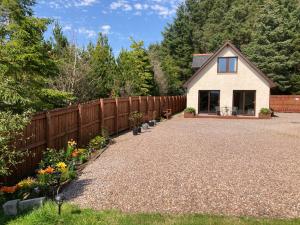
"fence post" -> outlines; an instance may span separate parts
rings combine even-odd
[[[149,98],[147,95],[146,100],[146,116],[147,114],[146,118],[148,118],[146,120],[150,121],[151,119],[151,117],[149,117]]]
[[[46,142],[47,148],[51,148],[52,147],[51,140],[51,115],[49,111],[47,111],[46,114]]]
[[[82,142],[82,109],[81,104],[78,104],[78,145],[81,146]]]
[[[104,127],[104,115],[105,117],[104,112],[104,103],[103,99],[100,99],[100,103],[101,111],[100,109],[101,115],[101,129],[100,127],[101,131],[101,135],[103,135],[102,131]]]
[[[128,111],[129,114],[129,116],[132,110],[132,97],[129,97],[129,110],[128,108],[129,113]]]
[[[118,115],[119,115],[118,111],[119,99],[117,98],[115,98],[115,104],[116,108],[115,113],[115,128],[117,136],[118,134],[119,127],[117,126],[119,126]]]
[[[138,107],[138,111],[141,112],[141,106],[142,100],[140,95],[139,97],[139,102]]]
[[[102,130],[102,116],[101,103],[101,99],[99,99],[99,134],[103,135],[101,134]]]

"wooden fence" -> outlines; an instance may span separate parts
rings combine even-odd
[[[102,128],[107,129],[110,135],[117,134],[130,128],[129,119],[130,112],[137,111],[142,112],[144,116],[144,121],[153,119],[162,116],[164,110],[171,109],[173,114],[180,112],[186,107],[186,96],[164,96],[162,97],[132,97],[112,99],[101,99],[65,108],[53,110],[36,114],[32,119],[31,123],[26,128],[24,134],[24,140],[19,149],[27,149],[30,153],[23,163],[19,164],[14,171],[13,176],[0,178],[0,182],[12,183],[26,176],[33,174],[41,159],[43,151],[49,148],[61,149],[66,146],[68,140],[72,139],[77,141],[80,146],[88,144],[89,140],[101,133]]]
[[[270,98],[270,108],[274,110],[276,112],[289,112],[293,113],[297,112],[300,113],[300,95],[271,95]]]

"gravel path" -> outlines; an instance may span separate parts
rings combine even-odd
[[[229,120],[207,119],[184,119],[181,114],[136,137],[129,133],[122,135],[115,139],[116,143],[111,146],[101,157],[87,167],[82,175],[65,190],[65,194],[71,201],[84,207],[91,207],[97,209],[119,209],[126,212],[199,213],[210,213],[215,214],[278,217],[300,217],[300,114],[279,114],[279,117],[271,120]]]

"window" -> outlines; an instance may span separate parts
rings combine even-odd
[[[219,57],[218,60],[218,73],[236,73],[237,71],[237,62],[238,58],[236,57]]]

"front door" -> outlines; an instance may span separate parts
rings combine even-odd
[[[244,115],[251,116],[255,116],[255,107],[256,91],[247,90],[247,91],[234,90],[233,93],[233,108],[235,108],[238,115]]]
[[[198,94],[198,113],[216,113],[216,108],[219,107],[220,93],[220,91],[218,90],[206,90],[204,91],[200,90]]]

